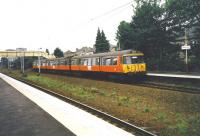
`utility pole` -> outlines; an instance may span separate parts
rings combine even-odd
[[[181,50],[185,50],[185,62],[186,68],[186,72],[188,72],[188,51],[187,50],[191,49],[191,46],[188,45],[188,39],[187,35],[187,31],[185,28],[185,40],[184,44],[181,48],[183,49]]]
[[[38,53],[40,53],[38,56],[38,72],[40,76],[41,71],[40,66],[41,68],[41,60],[40,55],[41,57],[41,52]],[[39,51],[42,49],[43,48],[39,48]]]
[[[21,71],[24,75],[24,56],[21,56],[20,59],[21,67]]]
[[[9,71],[9,58],[7,56],[7,65]]]
[[[118,51],[120,51],[121,50],[120,43],[119,41],[118,46]]]

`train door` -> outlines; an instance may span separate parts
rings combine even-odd
[[[88,63],[87,67],[88,71],[91,71],[92,69],[92,58],[88,58]]]

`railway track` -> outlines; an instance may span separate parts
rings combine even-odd
[[[157,88],[161,89],[165,89],[169,90],[182,92],[196,94],[200,94],[200,90],[199,79],[191,78],[186,78],[168,77],[164,77],[148,76],[147,74],[147,80],[143,82],[138,84],[139,85],[147,87]]]
[[[143,87],[147,87],[159,89],[169,90],[181,92],[196,94],[200,94],[200,88],[196,87],[189,87],[179,86],[174,84],[170,84],[155,82],[151,82],[145,81],[145,82],[134,84],[135,85],[141,86]]]
[[[120,80],[118,79],[122,77],[110,77],[104,76],[106,77],[98,76],[97,77],[86,75],[88,76],[74,75],[67,75],[67,76],[71,77],[84,78],[101,81],[105,81],[119,83],[124,84],[135,85],[144,87],[148,87],[152,88],[168,90],[175,91],[183,92],[188,93],[196,94],[200,94],[200,87],[199,83],[200,79],[186,78],[168,77],[167,76],[163,77],[152,76],[146,75],[144,78],[144,82],[143,80],[138,82],[137,79],[132,80],[132,78],[130,77],[126,79],[123,79],[123,76]],[[66,76],[66,75],[58,74],[61,76]],[[189,82],[189,85],[186,84]]]
[[[170,77],[171,78],[165,77],[163,77],[158,80],[159,79],[154,80],[151,76],[151,80],[147,75],[144,80],[139,81],[135,80],[133,80],[130,78],[129,78],[125,80],[120,80],[120,81],[116,79],[111,79],[107,78],[101,79],[100,80],[104,81],[106,81],[118,83],[123,84],[134,85],[144,87],[160,89],[167,90],[182,92],[194,94],[200,94],[200,90],[199,79],[184,79],[184,81],[183,81],[179,79]],[[95,80],[98,80],[100,79],[97,79],[95,77]],[[187,84],[189,81],[189,85]],[[92,79],[94,79],[93,77]]]
[[[137,136],[156,136],[155,132],[153,133],[148,131],[141,127],[139,127],[124,121],[120,119],[106,113],[91,107],[85,104],[84,104],[72,99],[65,96],[52,91],[37,85],[33,83],[27,81],[20,78],[21,79],[11,76],[10,77],[27,84],[38,89],[56,97],[65,101],[72,104],[73,105],[93,114],[121,128],[128,131],[133,134]]]

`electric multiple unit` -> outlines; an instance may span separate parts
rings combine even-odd
[[[38,61],[33,62],[33,69],[36,70],[41,69],[41,71],[46,71],[46,72],[50,71],[59,72],[67,72],[71,73],[75,72],[86,73],[96,73],[100,74],[100,73],[121,74],[126,74],[130,75],[139,74],[145,74],[146,72],[146,65],[144,61],[144,55],[143,53],[131,50],[125,50],[123,51],[119,51],[103,53],[99,53],[90,55],[75,56],[52,59],[49,59],[41,60],[40,65]]]

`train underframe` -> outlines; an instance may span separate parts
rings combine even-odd
[[[56,70],[40,69],[41,73],[44,73],[57,74],[65,76],[65,75],[79,77],[89,78],[102,79],[108,79],[108,78],[112,80],[120,81],[133,82],[131,81],[138,82],[142,81],[146,79],[146,72],[138,72],[120,73],[114,72],[116,73],[108,72],[102,72],[86,71],[76,71],[72,70],[74,71],[67,70],[69,71],[63,70]],[[38,72],[39,74],[39,70],[37,69],[33,69],[34,72]]]

